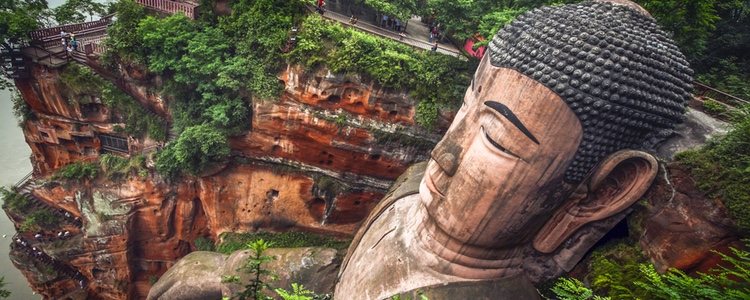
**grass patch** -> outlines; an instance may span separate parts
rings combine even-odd
[[[86,162],[77,162],[65,166],[59,169],[52,177],[52,179],[57,180],[63,179],[66,180],[89,180],[93,179],[97,176],[99,172],[99,168],[97,164]]]
[[[260,232],[254,233],[225,233],[221,235],[221,243],[216,247],[216,251],[226,254],[239,250],[247,249],[247,245],[261,239],[272,244],[274,248],[320,247],[325,247],[337,249],[344,249],[349,246],[350,240],[343,240],[320,234],[300,232],[284,232],[280,233]]]

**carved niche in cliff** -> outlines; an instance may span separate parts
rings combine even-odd
[[[465,96],[463,105],[445,136],[432,152],[425,169],[408,171],[362,225],[342,266],[335,295],[342,300],[352,297],[380,299],[421,289],[432,299],[484,297],[502,292],[512,300],[538,297],[531,283],[552,278],[573,267],[593,244],[625,216],[628,209],[649,187],[658,169],[658,162],[647,150],[681,121],[691,91],[692,73],[683,55],[652,18],[618,0],[619,4],[594,2],[536,9],[520,16],[500,31],[490,44],[490,51],[483,59]]]

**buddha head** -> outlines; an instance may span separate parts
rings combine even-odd
[[[578,261],[571,252],[583,253],[606,232],[649,187],[658,171],[658,163],[649,151],[681,121],[691,94],[692,71],[683,55],[654,19],[629,5],[601,2],[586,2],[578,4],[540,8],[527,12],[502,29],[489,44],[490,49],[481,62],[465,95],[463,103],[447,133],[432,152],[419,192],[427,217],[421,228],[429,232],[424,241],[437,255],[454,264],[451,273],[472,278],[496,278],[497,261],[508,257],[550,255],[566,268]],[[590,226],[607,223],[593,231]]]

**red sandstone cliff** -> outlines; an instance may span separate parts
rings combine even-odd
[[[65,269],[54,276],[38,276],[45,267],[34,268],[40,258],[17,251],[18,264],[36,290],[49,298],[100,299],[144,298],[150,289],[149,279],[160,275],[178,259],[193,250],[193,241],[200,236],[218,237],[220,233],[293,228],[348,235],[381,197],[392,181],[411,163],[425,159],[438,137],[421,130],[414,125],[414,102],[401,92],[386,90],[355,77],[339,76],[322,71],[309,75],[299,68],[291,67],[278,76],[286,86],[281,98],[253,103],[251,131],[231,139],[233,159],[223,170],[201,178],[187,177],[177,182],[166,182],[153,172],[113,181],[103,176],[91,181],[81,182],[51,180],[49,175],[59,168],[76,161],[95,161],[103,151],[104,139],[110,136],[122,138],[127,144],[120,155],[127,156],[155,150],[160,146],[153,141],[134,138],[115,132],[111,111],[94,96],[86,101],[68,101],[73,95],[60,84],[59,71],[36,64],[31,78],[15,82],[36,118],[24,122],[23,129],[31,149],[36,183],[32,195],[46,206],[82,219],[81,229],[71,227],[74,236],[63,243],[54,240],[54,229],[50,241],[36,241],[31,233],[20,234],[49,256],[55,267]],[[142,74],[122,67],[117,84],[150,111],[168,116],[164,98],[149,93]],[[85,283],[65,275],[71,272],[85,276]],[[18,226],[23,216],[16,216]]]

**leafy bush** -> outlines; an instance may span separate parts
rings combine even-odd
[[[0,187],[0,193],[3,199],[3,208],[7,208],[11,211],[19,213],[25,212],[31,205],[31,200],[25,196],[14,191],[8,189],[4,187]]]
[[[727,107],[715,100],[709,98],[704,100],[703,105],[704,110],[708,113],[714,115],[719,115],[723,114],[727,112]]]
[[[108,27],[107,33],[108,37],[105,41],[105,45],[107,50],[104,56],[106,62],[112,63],[115,58],[138,63],[144,63],[146,55],[144,51],[142,37],[135,29],[142,18],[146,18],[146,9],[132,0],[120,0],[112,3],[110,7],[110,12],[117,12],[117,21]]]
[[[13,107],[13,113],[19,122],[19,126],[23,126],[23,123],[27,120],[33,120],[34,115],[31,109],[21,95],[21,94],[16,91],[11,91],[11,100],[13,104],[12,109]]]
[[[215,247],[213,241],[210,239],[202,236],[195,239],[194,244],[197,251],[215,251]]]
[[[77,103],[81,95],[98,95],[102,86],[104,85],[104,80],[91,71],[91,69],[75,64],[67,64],[60,73],[59,79],[65,90],[71,94],[68,96],[73,96]]]
[[[125,124],[124,132],[132,136],[139,137],[143,137],[145,133],[151,138],[157,141],[165,141],[167,138],[167,130],[165,122],[162,118],[144,108],[141,104],[131,97],[109,82],[105,82],[100,91],[102,100],[104,104],[118,112]]]
[[[93,163],[83,162],[77,162],[65,166],[59,169],[52,177],[54,179],[79,180],[89,180],[94,179],[98,175],[99,169],[97,165]]]
[[[231,152],[225,135],[220,131],[214,127],[209,125],[199,125],[187,128],[174,143],[170,143],[166,148],[159,153],[156,162],[157,171],[168,177],[172,177],[183,172],[187,172],[193,175],[197,175],[216,163],[220,163],[225,162]]]
[[[54,214],[47,210],[39,210],[30,214],[24,218],[24,220],[20,226],[20,231],[23,232],[37,231],[43,228],[49,228],[57,224],[59,221],[57,217]]]
[[[140,175],[146,170],[145,161],[145,157],[142,155],[136,155],[128,159],[114,154],[107,153],[100,156],[99,159],[99,164],[101,169],[108,178],[113,179],[122,179],[133,174]]]
[[[698,188],[705,192],[710,196],[717,197],[725,204],[731,217],[742,231],[750,233],[750,146],[750,108],[746,107],[741,110],[731,129],[726,135],[715,138],[699,149],[682,152],[676,156],[676,160],[689,169],[692,177],[695,181]]]
[[[338,249],[345,249],[348,245],[350,241],[340,240],[327,236],[312,233],[298,232],[284,232],[278,233],[259,232],[255,233],[224,233],[221,238],[222,242],[217,247],[217,251],[225,254],[229,254],[238,250],[244,249],[247,244],[260,239],[271,242],[275,247],[282,248],[307,247],[326,247]]]

